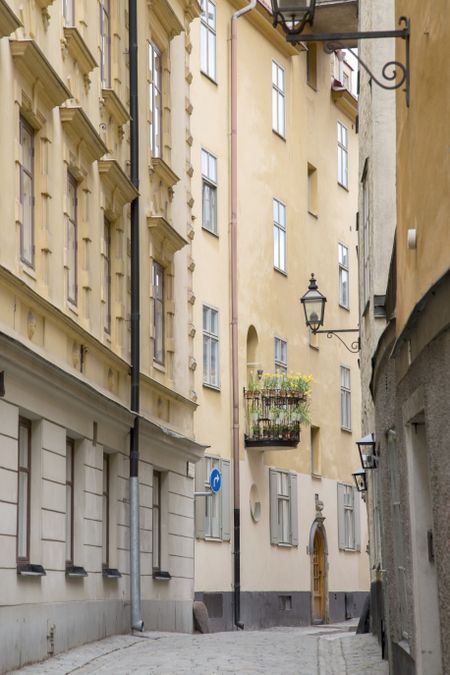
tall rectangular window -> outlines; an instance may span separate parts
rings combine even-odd
[[[367,171],[365,171],[363,176],[362,185],[362,237],[363,259],[363,300],[362,313],[363,313],[369,300],[370,294],[370,241],[369,198],[369,184]]]
[[[103,479],[102,502],[102,565],[105,569],[109,567],[109,545],[110,523],[110,495],[109,491],[110,485],[110,459],[108,453],[103,453]]]
[[[219,326],[218,311],[208,306],[203,305],[203,383],[215,387],[220,387],[219,370]]]
[[[68,270],[67,285],[67,296],[69,301],[76,306],[77,302],[77,250],[78,246],[77,235],[77,184],[72,175],[68,172],[67,181],[68,224],[67,237],[67,266]]]
[[[19,448],[18,469],[18,495],[17,518],[17,561],[29,561],[30,519],[30,496],[31,474],[31,422],[19,417],[18,444]]]
[[[157,262],[153,260],[152,271],[153,299],[153,318],[154,340],[153,359],[162,366],[165,362],[165,320],[164,275],[164,268]]]
[[[62,11],[64,23],[65,26],[75,26],[74,7],[74,0],[62,0]]]
[[[158,471],[153,471],[152,508],[152,566],[154,571],[161,569],[161,473]]]
[[[277,199],[273,199],[273,226],[274,248],[274,266],[278,271],[287,272],[286,259],[286,208],[284,204]]]
[[[318,211],[318,197],[317,193],[318,189],[317,182],[317,169],[312,165],[308,163],[307,168],[307,182],[308,180],[307,188],[308,208],[308,212],[317,217]]]
[[[360,550],[360,527],[359,498],[356,490],[353,486],[342,483],[337,483],[338,510],[338,545],[341,550]]]
[[[275,346],[275,372],[287,373],[287,342],[280,338],[276,337],[274,342]]]
[[[313,89],[317,89],[317,44],[308,43],[310,44],[307,46],[306,59],[307,82]]]
[[[216,81],[216,4],[211,0],[201,0],[201,6],[202,10],[201,19],[201,46],[200,63],[201,71],[213,80]]]
[[[215,234],[218,234],[217,217],[217,159],[210,153],[202,148],[201,153],[202,183],[202,227],[207,230]]]
[[[149,64],[150,84],[149,95],[150,117],[150,148],[152,157],[158,158],[162,156],[162,115],[163,111],[162,100],[162,67],[161,52],[154,43],[149,43]]]
[[[273,60],[272,63],[272,130],[284,138],[285,134],[285,70]]]
[[[71,439],[67,439],[66,442],[66,563],[73,564],[74,556],[74,530],[73,526],[74,512],[74,441]]]
[[[337,134],[338,152],[337,156],[338,162],[338,183],[348,189],[348,130],[341,122],[337,122]]]
[[[297,485],[297,476],[296,474],[274,469],[269,469],[270,512],[270,529],[271,543],[279,545],[298,545],[298,508]]]
[[[111,223],[106,219],[104,219],[103,247],[103,274],[104,296],[105,305],[104,310],[104,329],[107,334],[111,334]]]
[[[34,253],[35,249],[34,244],[34,132],[30,125],[21,117],[20,120],[20,197],[21,209],[20,252],[21,260],[30,267],[34,267]]]
[[[349,272],[348,249],[345,245],[339,243],[338,246],[339,272],[339,304],[343,307],[349,309]]]
[[[310,426],[311,440],[311,473],[315,476],[320,476],[322,473],[321,459],[320,438],[320,427]]]
[[[341,428],[347,430],[351,430],[351,376],[350,369],[344,366],[340,366],[340,376],[341,406]]]
[[[111,88],[111,28],[110,5],[110,0],[100,0],[100,27],[101,49],[101,57],[100,61],[101,73],[101,82],[103,88]]]

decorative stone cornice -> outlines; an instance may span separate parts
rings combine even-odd
[[[46,97],[50,103],[51,107],[62,104],[66,100],[72,97],[71,93],[44,55],[34,40],[30,39],[22,40],[10,40],[11,54],[18,69],[30,83],[33,87],[39,81],[42,95]]]
[[[127,110],[114,90],[110,88],[104,88],[102,91],[102,96],[105,109],[119,126],[122,126],[129,121],[130,116]]]
[[[156,217],[152,216],[147,218],[147,223],[152,232],[152,235],[157,239],[167,248],[172,255],[189,243],[182,237],[170,224],[169,222],[162,217]]]
[[[155,173],[168,188],[173,188],[174,185],[179,182],[179,178],[165,162],[162,158],[152,158],[152,162],[149,168],[150,173]]]
[[[78,29],[74,26],[64,26],[64,35],[69,53],[76,62],[82,74],[86,76],[98,65],[95,59],[84,40]]]
[[[8,4],[5,0],[0,0],[0,38],[3,37],[8,36],[22,25],[18,18],[10,8]]]
[[[185,7],[185,15],[188,22],[190,22],[194,19],[200,17],[201,13],[201,8],[200,4],[198,0],[186,0]]]
[[[167,34],[170,39],[180,34],[184,30],[184,26],[180,21],[167,0],[147,0],[148,9],[154,14]]]
[[[60,114],[61,122],[66,129],[68,135],[81,150],[81,151],[90,163],[101,158],[108,150],[86,114],[80,106],[68,106],[66,107],[60,107]]]
[[[111,192],[115,203],[113,207],[114,212],[122,209],[124,205],[131,202],[137,197],[139,193],[115,159],[103,159],[98,161],[98,169],[100,177]]]

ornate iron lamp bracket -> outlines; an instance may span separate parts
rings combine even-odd
[[[314,334],[326,334],[328,339],[330,339],[334,336],[337,337],[348,351],[355,354],[360,351],[360,338],[352,342],[348,345],[340,336],[339,333],[352,333],[359,332],[359,329],[344,329],[340,330],[321,330],[313,331]]]
[[[312,42],[324,42],[326,51],[331,53],[337,49],[348,49],[366,71],[373,82],[385,90],[394,90],[404,86],[407,108],[410,103],[410,21],[409,17],[401,16],[398,24],[403,27],[397,30],[319,34],[287,34],[286,40],[293,44]],[[345,46],[345,42],[350,40],[377,39],[383,38],[402,38],[405,42],[405,64],[398,61],[390,61],[383,65],[380,80],[375,76],[357,53],[350,48]]]

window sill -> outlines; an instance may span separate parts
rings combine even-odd
[[[286,137],[276,130],[272,128],[272,130],[273,134],[279,138],[281,140],[286,143]]]
[[[322,480],[322,474],[318,474],[318,473],[311,472],[311,478],[315,480]]]
[[[215,79],[210,75],[204,71],[200,69],[201,74],[214,85],[217,87],[218,87],[218,81]]]
[[[78,311],[78,307],[75,305],[69,300],[67,300],[67,308],[78,317],[79,312]]]
[[[219,239],[219,233],[212,230],[202,225],[202,231],[206,232],[211,235],[215,237],[217,239]]]
[[[37,577],[46,576],[46,572],[43,566],[38,564],[24,563],[17,563],[17,575],[22,576],[30,576]]]
[[[157,581],[162,581],[166,582],[171,580],[171,576],[169,572],[158,569],[154,569],[152,575],[153,579]]]
[[[103,578],[108,579],[118,579],[122,577],[122,575],[120,571],[116,568],[108,568],[104,567],[102,570],[102,574]]]
[[[350,428],[342,427],[341,425],[341,431],[351,434],[352,433],[352,429]]]
[[[210,390],[220,393],[221,391],[221,389],[219,385],[214,385],[209,383],[203,382],[203,387]]]
[[[310,89],[317,93],[318,91],[318,87],[307,80],[306,83]]]
[[[360,553],[362,549],[358,548],[341,548],[340,551],[346,553]]]
[[[338,185],[339,186],[347,192],[349,192],[349,190],[348,186],[347,186],[343,184],[339,181],[337,181]]]
[[[166,369],[165,365],[153,360],[153,367],[160,372],[165,374],[166,373]]]
[[[81,566],[67,565],[65,573],[66,577],[71,578],[83,578],[88,576],[88,574],[85,569],[85,568]]]
[[[283,543],[281,542],[275,545],[279,547],[280,548],[284,548],[289,549],[293,548],[293,544],[289,543]]]
[[[317,215],[319,214],[308,209],[308,214],[314,218],[314,219],[318,220],[319,216]]]
[[[340,303],[339,302],[339,307],[344,310],[348,312],[350,312],[350,307],[342,304]]]
[[[286,277],[288,276],[288,274],[286,270],[283,270],[275,266],[274,267],[274,271],[275,271],[282,275]]]
[[[210,536],[206,536],[205,535],[204,540],[208,542],[222,543],[224,541],[220,538]]]

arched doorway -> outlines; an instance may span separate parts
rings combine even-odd
[[[317,515],[310,530],[309,547],[309,551],[311,558],[311,620],[313,624],[317,624],[328,623],[328,552],[326,532],[323,522],[325,519],[322,513],[323,505],[320,501],[316,503]]]

